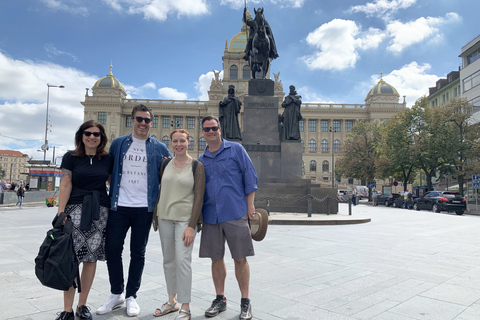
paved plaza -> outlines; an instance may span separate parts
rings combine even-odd
[[[361,319],[390,320],[425,319],[480,319],[480,216],[412,211],[361,204],[353,208],[352,218],[370,218],[371,222],[356,224],[324,225],[270,225],[265,240],[255,243],[256,256],[249,259],[251,274],[250,297],[252,301],[254,319],[330,319],[334,320]],[[20,210],[14,207],[0,207],[0,319],[53,320],[63,305],[62,292],[41,286],[34,274],[34,258],[57,209],[41,206],[25,207]],[[155,319],[151,313],[167,299],[159,238],[152,230],[147,251],[146,264],[142,284],[137,300],[141,308],[139,319]],[[199,236],[195,243],[193,266],[192,319],[205,319],[203,313],[215,296],[210,271],[210,260],[198,258]],[[214,319],[238,319],[240,295],[233,271],[233,264],[228,254],[226,292],[228,309]],[[89,305],[93,311],[105,301],[110,293],[105,262],[99,262],[96,277],[89,299]],[[122,308],[102,316],[93,315],[95,320],[130,319]],[[340,211],[344,216],[348,209],[346,204],[340,204]],[[174,320],[175,314],[163,316],[162,320]],[[130,256],[127,242],[124,257]]]

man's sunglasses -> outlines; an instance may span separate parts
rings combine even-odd
[[[94,137],[98,137],[100,136],[100,132],[96,132],[84,131],[83,133],[86,137],[90,137],[93,134]]]
[[[219,126],[215,126],[213,127],[204,127],[201,129],[205,132],[209,132],[211,130],[215,132],[219,130]]]
[[[145,121],[146,124],[148,124],[153,120],[149,118],[145,118],[137,116],[136,115],[135,119],[138,123],[142,123],[142,121]]]

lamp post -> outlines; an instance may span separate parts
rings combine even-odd
[[[330,127],[330,131],[332,132],[332,188],[335,188],[335,181],[334,164],[334,137],[335,129],[337,129],[333,126],[334,127]]]
[[[47,98],[46,115],[46,119],[45,138],[44,145],[41,146],[41,148],[44,153],[44,161],[46,161],[46,152],[47,152],[49,148],[48,143],[48,126],[49,122],[48,118],[49,112],[49,91],[50,87],[64,88],[66,86],[62,85],[58,85],[60,86],[55,85],[51,85],[47,83]]]

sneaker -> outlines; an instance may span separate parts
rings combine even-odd
[[[107,302],[100,307],[96,310],[96,314],[102,315],[110,312],[113,310],[118,308],[122,306],[125,300],[123,293],[121,294],[111,294]]]
[[[76,308],[76,315],[79,319],[86,320],[90,320],[92,319],[92,315],[89,307],[83,305]]]
[[[126,299],[126,309],[127,315],[131,317],[138,316],[140,312],[140,308],[135,299],[133,296],[131,296]]]
[[[248,320],[252,319],[251,305],[249,300],[247,303],[245,303],[241,304],[241,312],[239,316],[239,319],[244,320]]]
[[[226,305],[226,297],[223,297],[223,299],[218,299],[213,300],[211,307],[206,310],[205,312],[205,316],[208,317],[214,317],[218,315],[221,312],[225,311],[227,306]]]
[[[57,313],[57,318],[54,320],[74,320],[75,318],[74,312],[73,311],[71,312],[64,311],[60,313]]]

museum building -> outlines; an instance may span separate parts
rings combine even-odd
[[[247,27],[244,22],[239,33],[233,36],[230,42],[226,39],[223,57],[223,80],[219,76],[221,71],[215,71],[208,93],[208,101],[144,99],[127,99],[127,94],[121,82],[113,76],[111,65],[109,74],[99,80],[94,84],[90,93],[87,87],[84,102],[84,120],[96,120],[104,124],[110,142],[115,138],[132,132],[131,111],[137,104],[143,104],[151,108],[154,114],[154,120],[150,134],[167,145],[171,151],[169,133],[176,128],[186,128],[191,136],[189,155],[196,157],[203,153],[206,143],[201,132],[201,119],[208,115],[219,115],[219,103],[226,95],[230,84],[235,86],[235,95],[243,102],[248,90],[248,82],[251,78],[251,71],[248,63],[243,59],[247,38]],[[304,178],[311,179],[313,183],[332,185],[332,162],[343,155],[343,144],[350,129],[359,121],[384,121],[406,108],[405,95],[400,103],[400,96],[396,89],[384,81],[382,77],[379,81],[366,95],[364,103],[354,104],[331,104],[302,102],[301,112],[304,119],[299,122],[303,147],[303,164],[302,173]],[[284,113],[281,105],[285,95],[280,73],[274,75],[274,96],[279,97],[278,114]],[[362,182],[344,178],[338,182],[338,186],[358,185]],[[239,118],[240,127],[243,128],[243,105]],[[270,78],[269,72],[266,78]]]

